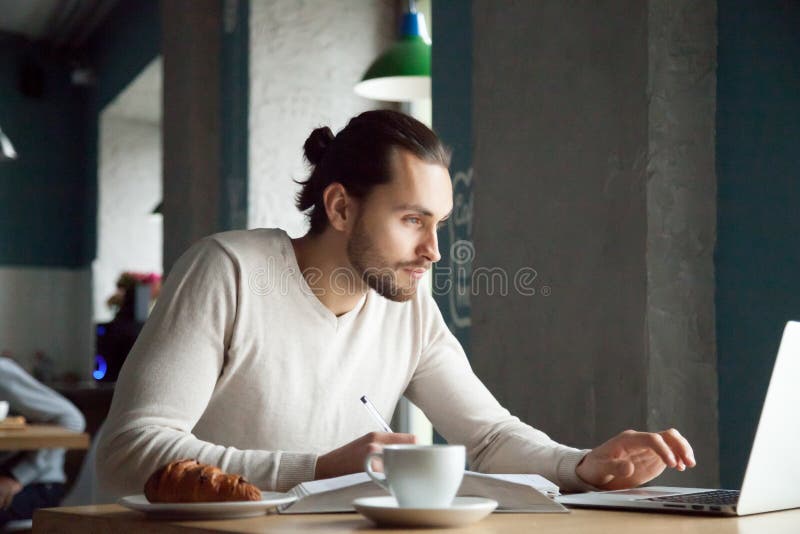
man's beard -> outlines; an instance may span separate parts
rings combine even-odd
[[[406,288],[399,287],[397,283],[397,270],[403,267],[403,263],[392,268],[384,257],[378,253],[371,238],[364,227],[360,218],[355,225],[352,235],[347,244],[347,254],[350,262],[363,282],[383,297],[396,302],[404,302],[412,299],[418,289],[415,283]],[[416,266],[409,264],[409,268]]]

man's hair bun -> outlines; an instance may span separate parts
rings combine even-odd
[[[375,186],[389,183],[395,172],[393,161],[395,151],[402,150],[427,163],[437,164],[446,169],[450,163],[450,152],[427,126],[412,117],[393,110],[369,110],[355,117],[335,136],[329,127],[321,127],[314,130],[304,144],[304,155],[312,167],[307,180],[296,182],[302,186],[296,197],[296,207],[306,214],[310,223],[309,233],[319,235],[328,227],[329,219],[324,200],[324,191],[332,182],[342,185],[350,197],[364,199]]]
[[[305,157],[311,164],[315,166],[319,164],[330,145],[335,138],[334,134],[329,127],[325,126],[313,130],[304,144],[304,151]]]

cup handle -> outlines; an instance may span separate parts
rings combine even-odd
[[[367,455],[365,461],[365,470],[368,475],[373,481],[386,490],[390,492],[385,476],[378,476],[376,472],[372,470],[372,460],[379,457],[382,461],[383,457],[382,452],[374,452]]]

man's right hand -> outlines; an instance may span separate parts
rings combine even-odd
[[[339,448],[318,457],[315,470],[315,479],[324,479],[364,471],[366,457],[369,453],[380,452],[385,444],[416,444],[416,437],[412,434],[393,433],[371,432]]]
[[[0,510],[6,510],[11,504],[15,495],[22,490],[22,486],[16,479],[5,476],[0,476]]]

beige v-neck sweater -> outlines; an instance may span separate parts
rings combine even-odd
[[[403,393],[422,410],[449,443],[465,444],[471,469],[486,472],[528,472],[541,474],[566,489],[586,489],[574,470],[586,451],[563,446],[508,413],[472,372],[461,346],[447,328],[432,297],[421,292],[409,302],[393,303],[370,290],[354,309],[338,318],[319,301],[301,275],[289,236],[276,228],[221,233],[201,240],[182,256],[165,282],[161,296],[122,369],[97,454],[97,469],[101,487],[115,495],[140,493],[149,474],[163,464],[186,456],[244,476],[262,489],[284,491],[313,477],[317,457],[378,428],[358,399],[366,394],[387,421]]]

